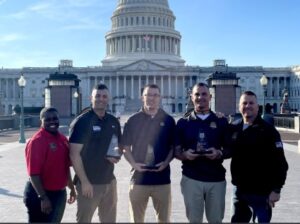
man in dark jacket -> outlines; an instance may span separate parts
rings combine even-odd
[[[232,139],[231,158],[232,156],[231,165],[232,185],[236,186],[233,201],[233,215],[231,219],[232,222],[248,222],[253,218],[257,217],[258,222],[270,222],[272,215],[272,208],[280,198],[280,191],[285,182],[287,174],[288,166],[284,153],[283,146],[280,135],[276,129],[261,118],[258,114],[258,106],[256,94],[250,91],[246,91],[240,96],[239,109],[242,115],[242,119],[234,122],[231,126],[231,137]]]

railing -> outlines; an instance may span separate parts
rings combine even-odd
[[[275,114],[274,117],[274,124],[276,127],[292,129],[295,129],[295,119],[296,115],[292,114],[287,115],[281,114]]]
[[[14,119],[10,116],[1,116],[0,119],[0,130],[9,129],[14,127]]]
[[[0,131],[12,129],[19,129],[19,124],[20,120],[19,116],[15,116],[11,115],[13,116],[0,116]],[[39,125],[39,117],[37,116],[25,116],[24,119],[24,123],[25,127],[38,127]]]
[[[295,127],[295,122],[294,117],[274,117],[274,124],[276,127],[283,128],[294,129]]]

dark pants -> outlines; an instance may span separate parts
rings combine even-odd
[[[28,222],[61,222],[64,213],[66,202],[67,197],[66,192],[66,190],[52,191],[46,191],[46,196],[50,199],[52,206],[52,211],[50,214],[46,214],[41,212],[41,202],[35,190],[30,182],[31,181],[28,181],[25,186],[24,193],[24,201],[26,208],[27,206],[28,218]]]
[[[233,198],[233,214],[231,220],[231,222],[237,223],[244,222],[250,222],[252,217],[254,222],[257,217],[257,219],[259,223],[269,223],[271,219],[272,215],[272,209],[268,203],[268,199],[269,195],[262,195],[250,194],[242,192],[238,189],[234,187]]]

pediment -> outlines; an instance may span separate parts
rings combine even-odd
[[[141,60],[134,62],[128,65],[124,66],[119,69],[119,71],[166,71],[167,69],[167,68],[161,65],[155,63],[148,60]]]

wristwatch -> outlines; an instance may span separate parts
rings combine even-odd
[[[47,197],[47,195],[45,194],[41,195],[38,195],[38,197],[41,201],[46,199]]]

